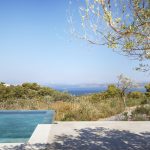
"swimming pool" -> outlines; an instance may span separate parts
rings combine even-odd
[[[31,110],[29,111],[0,111],[0,143],[18,143],[27,142],[31,136],[33,132],[38,124],[50,124],[53,122],[54,116],[54,112],[53,110],[43,111],[37,111]]]

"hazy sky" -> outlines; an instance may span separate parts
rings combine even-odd
[[[11,83],[31,82],[46,83],[68,84],[89,83],[97,83],[116,82],[116,76],[122,73],[138,81],[148,81],[150,77],[143,73],[139,73],[133,70],[137,63],[138,62],[132,61],[125,57],[112,52],[112,50],[101,46],[94,46],[72,36],[69,32],[69,25],[67,21],[67,13],[66,11],[69,5],[67,0],[0,0],[0,81]]]

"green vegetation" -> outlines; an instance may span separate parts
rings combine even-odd
[[[74,34],[92,44],[101,45],[105,45],[113,49],[117,52],[125,56],[137,59],[140,63],[136,70],[146,71],[150,71],[149,63],[145,64],[141,63],[145,60],[150,61],[150,55],[149,51],[150,47],[150,11],[149,7],[150,1],[148,0],[125,0],[127,1],[119,0],[85,0],[79,4],[79,14],[81,21],[81,31],[78,24],[76,28],[77,32],[73,26],[72,32],[76,33]],[[71,25],[77,21],[73,21],[72,16],[70,20]]]
[[[146,121],[150,121],[150,106],[139,106],[141,107],[137,107],[132,113],[132,120],[136,121],[141,120]]]
[[[150,105],[141,105],[143,106],[138,106],[135,110],[134,109],[129,117],[127,113],[124,113],[125,119],[123,120],[128,120],[132,121],[130,120],[135,121],[150,121]]]
[[[66,101],[71,99],[71,96],[67,93],[65,93],[59,92],[50,88],[46,87],[42,87],[36,83],[23,83],[22,85],[12,86],[14,85],[9,86],[5,86],[5,84],[4,83],[0,83],[0,100],[4,100],[17,99],[27,100],[28,99],[33,100],[31,99],[44,100],[57,101],[62,100],[62,102],[65,98],[65,102]]]
[[[115,85],[109,85],[107,90],[105,92],[93,94],[82,96],[72,96],[67,93],[59,92],[53,89],[46,87],[42,87],[39,85],[35,83],[25,83],[21,85],[13,86],[14,85],[8,86],[7,87],[4,83],[0,83],[0,109],[13,110],[35,110],[54,109],[56,112],[56,120],[63,120],[61,121],[70,120],[97,120],[101,118],[109,117],[120,113],[124,111],[125,110],[124,103],[121,96],[121,90]],[[138,106],[143,106],[147,105],[149,106],[150,102],[149,94],[150,92],[150,84],[145,86],[146,90],[146,93],[136,92],[131,92],[127,94],[128,93],[125,94],[127,107]],[[139,107],[138,108],[134,113],[135,115],[138,111]],[[150,114],[146,112],[146,116]],[[148,108],[145,109],[149,109],[149,107]]]
[[[146,93],[145,93],[147,97],[149,97],[150,99],[150,84],[149,84],[145,86],[146,90]]]

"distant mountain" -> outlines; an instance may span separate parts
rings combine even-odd
[[[118,84],[116,83],[87,83],[83,84],[47,84],[46,86],[54,88],[59,88],[57,87],[62,88],[93,88],[106,87],[111,84]],[[149,83],[147,82],[143,82],[141,83],[137,83],[139,88],[143,87],[147,84]]]

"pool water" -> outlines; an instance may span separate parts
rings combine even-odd
[[[54,116],[54,111],[50,110],[46,111],[0,111],[0,143],[18,143],[27,142],[31,136],[33,132],[38,124],[50,124],[53,122]]]

